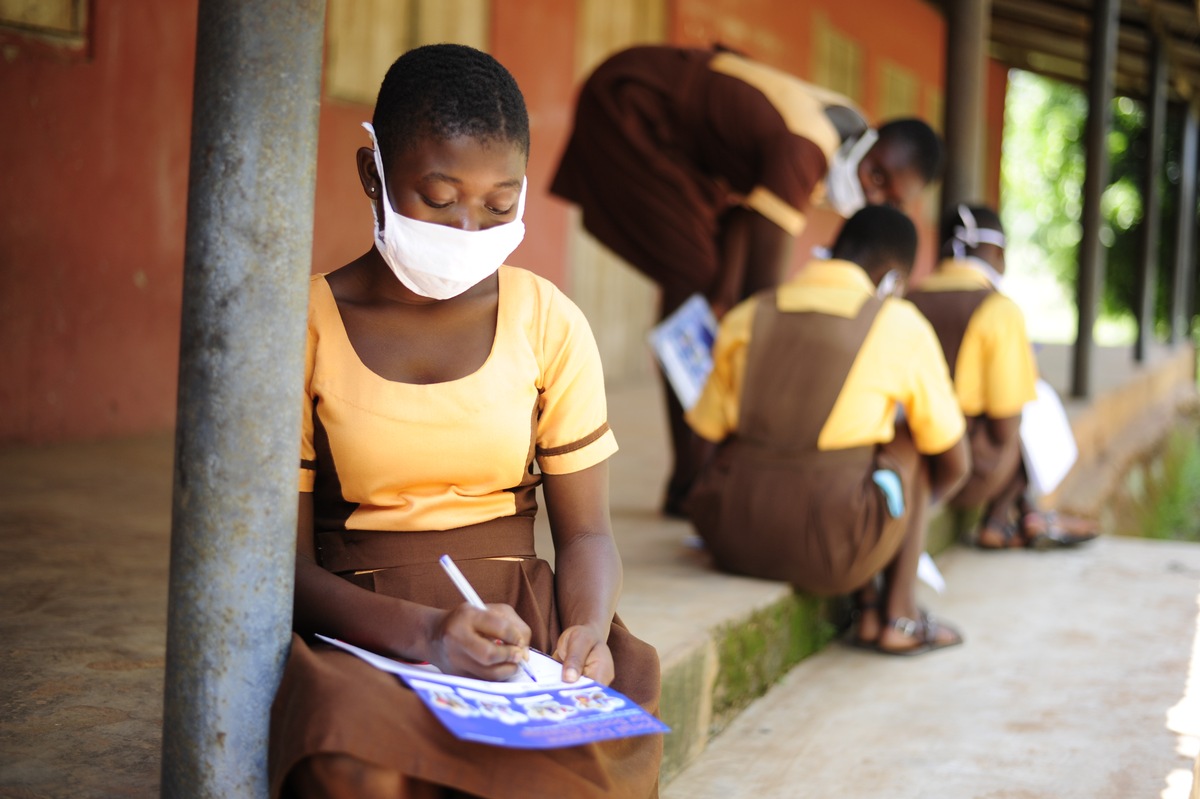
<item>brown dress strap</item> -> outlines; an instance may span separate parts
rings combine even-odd
[[[849,319],[829,314],[810,312],[786,312],[778,310],[776,290],[762,293],[756,307],[740,401],[738,437],[751,448],[791,457],[817,452],[819,435],[834,406],[861,347],[882,305],[882,300],[873,296],[863,303],[856,317]]]
[[[500,557],[537,558],[534,546],[533,518],[528,516],[509,516],[446,531],[395,532],[391,531],[339,530],[316,533],[318,562],[329,571],[343,575],[356,571],[394,568],[422,564],[434,564],[442,554],[453,551],[457,561]]]
[[[949,368],[951,379],[955,377],[958,354],[968,325],[975,312],[992,293],[994,289],[986,288],[962,291],[932,292],[914,291],[906,294],[906,298],[928,319],[941,345]]]

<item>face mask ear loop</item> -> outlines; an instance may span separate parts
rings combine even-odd
[[[960,260],[966,257],[968,247],[974,250],[979,244],[979,232],[976,220],[966,204],[958,204],[957,213],[963,225],[955,227],[952,244],[952,252],[955,258]]]

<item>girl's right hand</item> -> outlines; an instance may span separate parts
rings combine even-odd
[[[464,603],[451,610],[445,611],[437,623],[432,640],[433,644],[430,661],[445,673],[495,681],[500,681],[512,676],[518,668],[518,663],[527,659],[531,630],[508,604],[490,604],[485,611]]]

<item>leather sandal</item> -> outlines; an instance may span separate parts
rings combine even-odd
[[[963,636],[952,627],[939,623],[928,613],[920,611],[918,620],[900,616],[888,621],[887,628],[896,630],[907,637],[917,640],[916,646],[899,649],[887,648],[882,646],[877,642],[874,648],[877,653],[895,656],[914,656],[963,644]],[[938,640],[940,631],[947,631],[953,636],[950,640]]]
[[[1093,524],[1087,520],[1061,515],[1053,511],[1029,513],[1022,517],[1022,534],[1026,541],[1026,547],[1041,550],[1072,547],[1095,539],[1099,535]]]

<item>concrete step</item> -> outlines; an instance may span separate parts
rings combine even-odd
[[[1042,553],[1019,551],[992,553],[955,549],[940,559],[950,587],[937,608],[965,632],[965,646],[913,658],[889,658],[837,645],[805,661],[727,727],[703,755],[665,788],[663,799],[805,799],[877,799],[1046,799],[1155,797],[1185,799],[1191,786],[1191,765],[1200,744],[1200,684],[1189,678],[1200,672],[1200,645],[1197,641],[1197,590],[1200,583],[1200,545],[1106,537],[1082,549]]]
[[[622,448],[612,459],[612,518],[625,569],[625,583],[619,613],[632,632],[658,648],[662,669],[662,717],[673,729],[665,739],[663,784],[701,755],[709,740],[798,663],[825,646],[835,634],[835,623],[846,614],[840,605],[798,595],[784,584],[717,573],[705,553],[688,544],[695,537],[688,523],[663,517],[658,511],[664,475],[668,468],[666,435],[662,427],[658,388],[655,384],[614,390],[609,393],[610,417]],[[956,540],[958,518],[942,513],[930,526],[929,549],[939,552]],[[552,553],[551,536],[543,515],[538,526],[538,553]]]

